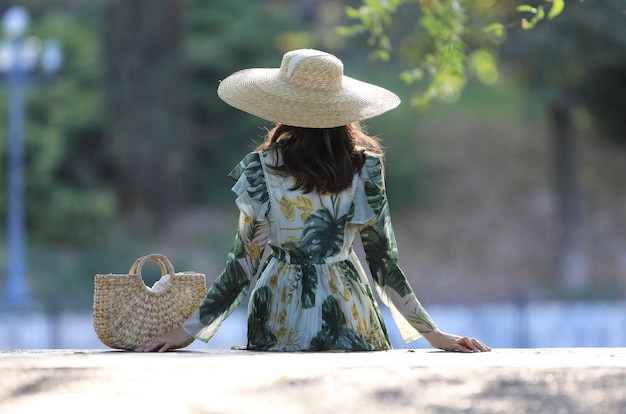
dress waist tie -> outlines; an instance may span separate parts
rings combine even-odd
[[[315,255],[299,257],[292,256],[288,251],[272,246],[273,253],[272,256],[279,261],[290,264],[302,265],[307,264],[311,265],[320,264],[334,264],[343,262],[347,260],[353,250],[338,253],[338,254],[331,256],[313,256]]]

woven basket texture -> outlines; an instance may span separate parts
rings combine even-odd
[[[206,296],[206,280],[204,274],[192,272],[176,272],[166,256],[158,254],[151,254],[136,260],[128,274],[96,274],[94,281],[94,314],[93,321],[96,334],[103,344],[116,349],[133,350],[146,341],[180,326],[198,306],[198,302]],[[170,280],[161,292],[153,292],[145,285],[141,273],[142,265],[148,261],[156,262],[161,268],[163,275],[170,274]],[[188,346],[193,340],[192,338],[188,343],[183,344],[179,348]]]

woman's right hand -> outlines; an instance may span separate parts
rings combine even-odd
[[[192,337],[183,330],[182,327],[178,327],[156,338],[147,341],[135,349],[136,352],[164,352],[170,349],[180,347],[187,343]]]
[[[491,348],[474,338],[464,337],[445,333],[436,329],[423,335],[432,346],[436,348],[448,351],[467,352],[487,352],[491,351]]]

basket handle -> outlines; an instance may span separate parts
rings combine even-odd
[[[137,259],[131,267],[128,274],[141,274],[142,268],[146,261],[152,261],[157,263],[161,267],[162,275],[169,274],[174,277],[175,272],[173,266],[167,257],[161,254],[154,253],[156,254],[150,254]]]

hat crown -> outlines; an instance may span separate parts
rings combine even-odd
[[[312,49],[301,49],[286,53],[283,57],[280,69],[280,74],[286,81],[295,86],[310,90],[329,91],[340,89],[342,85],[343,73],[343,65],[341,61],[333,55],[320,51]]]

